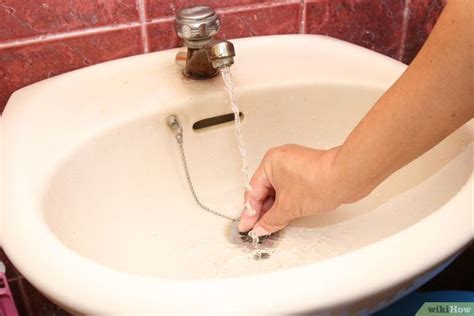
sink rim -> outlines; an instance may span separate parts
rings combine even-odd
[[[29,210],[32,231],[43,239],[37,242],[47,250],[45,254],[54,253],[57,258],[53,263],[39,255],[41,269],[31,268],[24,258],[35,258],[33,254],[27,255],[24,248],[21,254],[13,248],[23,242],[16,242],[14,237],[28,238],[25,234],[16,234],[10,228],[5,236],[5,250],[26,277],[48,295],[68,306],[75,307],[80,305],[81,311],[98,312],[110,312],[110,306],[116,306],[117,310],[132,312],[136,308],[146,306],[151,307],[142,311],[176,311],[176,305],[191,311],[203,306],[202,297],[195,293],[204,293],[218,299],[214,311],[224,310],[262,312],[291,312],[308,309],[315,306],[314,298],[318,297],[319,306],[339,305],[380,290],[416,275],[415,271],[423,271],[444,260],[472,239],[472,232],[464,231],[453,225],[447,230],[452,238],[439,245],[437,249],[429,249],[433,242],[429,237],[439,235],[439,227],[450,221],[454,224],[465,224],[470,218],[468,209],[456,208],[456,204],[465,205],[472,196],[469,191],[472,186],[472,175],[450,202],[419,222],[407,228],[403,234],[396,234],[359,249],[318,263],[266,274],[214,280],[171,280],[133,275],[110,269],[75,253],[59,241],[39,214],[42,207],[40,191],[31,192],[31,186],[13,178],[16,168],[8,171],[2,181],[9,184],[7,192],[25,192],[23,185],[32,193],[33,199],[14,204],[8,199],[4,199],[4,206],[11,207],[5,222],[14,223],[12,212],[20,206]],[[347,49],[343,54],[349,55],[360,52],[392,67],[400,72],[404,70],[405,66],[382,55],[344,42],[315,35],[266,36],[265,41],[308,40],[313,45],[319,44]],[[10,107],[1,121],[2,139],[11,145],[14,134],[8,129],[27,115],[24,109],[14,109]],[[263,38],[235,39],[236,44],[252,46]],[[290,301],[286,292],[277,290],[283,285],[293,287],[292,296],[301,298],[297,301]],[[387,272],[380,271],[380,263],[366,259],[382,257],[385,261],[383,267],[393,267]],[[393,263],[385,259],[393,257],[392,249],[396,249],[404,261]],[[21,100],[21,95],[31,90],[38,90],[48,83],[39,83],[16,94]],[[273,297],[271,303],[255,300],[264,291]],[[162,58],[172,55],[176,50],[150,54]],[[421,245],[425,247],[424,260],[416,260]],[[43,174],[39,173],[39,184],[48,177],[48,166]],[[364,278],[367,271],[376,271],[381,275],[374,273],[372,278]],[[239,306],[233,306],[235,295],[240,295]],[[3,150],[4,156],[12,164],[13,157]],[[136,292],[151,294],[131,299]],[[307,285],[308,276],[315,280],[316,284]],[[360,293],[360,283],[365,283],[365,292]],[[135,56],[130,59],[146,59],[150,56]],[[145,115],[151,109],[145,107],[143,112],[137,116]],[[91,291],[81,292],[83,287],[93,287]],[[50,275],[46,277],[39,270],[48,270]],[[70,279],[64,279],[69,272],[75,275]],[[347,261],[353,265],[352,270],[347,269]],[[91,72],[100,67],[80,70]],[[182,297],[186,298],[186,306],[182,306]],[[156,297],[167,298],[157,303]],[[121,293],[109,294],[120,288]],[[431,232],[419,237],[419,232]],[[126,60],[108,62],[108,65]],[[405,243],[406,247],[399,248],[400,243]],[[328,277],[337,272],[337,278]],[[350,276],[352,283],[344,282]],[[125,121],[135,119],[129,115]],[[323,287],[317,283],[324,279]],[[63,290],[65,285],[72,290]],[[63,280],[56,283],[50,280]],[[16,95],[11,102],[16,102]],[[355,271],[355,275],[347,274]]]

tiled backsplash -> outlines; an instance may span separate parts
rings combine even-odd
[[[176,12],[186,6],[204,4],[216,8],[222,19],[223,26],[219,36],[223,38],[234,38],[261,35],[299,33],[322,34],[339,38],[377,51],[407,63],[411,62],[428,35],[447,0],[288,0],[284,1],[270,0],[263,1],[253,0],[121,0],[111,1],[89,0],[74,1],[52,0],[0,0],[0,111],[4,107],[11,93],[17,89],[43,79],[75,69],[117,58],[181,46],[174,32],[173,19]]]

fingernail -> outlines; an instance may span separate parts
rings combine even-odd
[[[250,204],[248,200],[245,204],[245,214],[250,217],[255,215],[256,213],[256,212]]]
[[[241,219],[238,226],[239,232],[247,233],[248,232],[252,229],[254,223],[252,221],[244,219]]]
[[[240,221],[238,229],[240,230],[238,231],[244,233],[248,232],[251,227],[244,222],[242,221]]]
[[[252,231],[257,237],[266,236],[272,234],[266,230],[262,227],[260,226],[256,226],[258,227],[255,227]]]

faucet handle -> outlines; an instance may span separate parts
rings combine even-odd
[[[212,38],[218,31],[220,27],[220,21],[216,13],[212,8],[205,6],[196,6],[183,9],[176,15],[175,26],[177,34],[186,41],[200,41],[212,39]]]

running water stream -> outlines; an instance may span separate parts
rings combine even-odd
[[[253,190],[250,184],[248,160],[247,157],[247,153],[244,140],[241,131],[242,127],[240,117],[240,112],[234,90],[234,86],[231,72],[229,67],[225,67],[221,69],[222,77],[229,95],[232,110],[234,114],[235,132],[236,139],[241,159],[241,171],[244,183],[244,187],[247,192]],[[262,258],[262,253],[267,253],[271,249],[259,249],[259,238],[252,232],[248,234],[252,238],[252,242],[254,249],[253,257],[257,260]],[[248,201],[245,201],[245,211],[247,215],[252,216],[256,213]]]
[[[252,189],[250,184],[249,169],[246,149],[243,137],[241,133],[241,127],[240,112],[234,90],[234,87],[231,72],[229,67],[226,67],[220,70],[229,96],[232,110],[234,114],[235,132],[236,139],[241,158],[241,171],[244,183],[244,187],[246,191],[251,191]],[[251,216],[255,215],[255,211],[247,200],[245,203],[245,211],[247,215]]]
[[[234,114],[235,132],[236,139],[241,159],[241,170],[244,183],[244,187],[247,192],[251,190],[249,174],[248,167],[248,163],[247,154],[243,137],[241,133],[241,127],[240,112],[236,98],[235,94],[234,89],[231,72],[229,67],[224,67],[221,71],[222,76],[229,96],[232,110]]]

